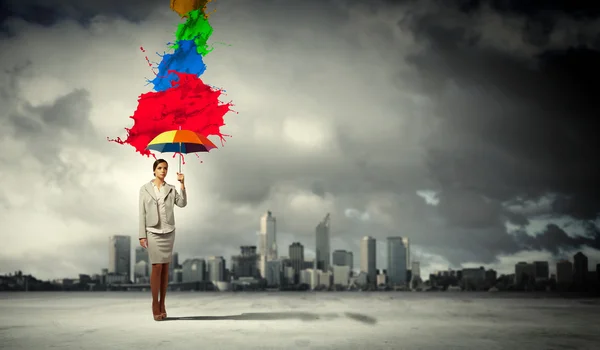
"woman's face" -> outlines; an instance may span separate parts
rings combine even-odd
[[[162,180],[164,180],[167,174],[168,170],[168,164],[166,163],[159,163],[154,172],[156,177]]]

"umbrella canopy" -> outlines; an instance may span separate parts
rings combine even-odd
[[[180,153],[180,161],[179,170],[181,173],[181,154],[184,154],[200,152],[208,152],[212,149],[217,148],[208,138],[200,134],[190,130],[183,130],[173,130],[164,132],[155,137],[147,146],[145,149],[157,151],[163,153],[171,152],[176,153]]]

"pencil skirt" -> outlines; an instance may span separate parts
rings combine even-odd
[[[169,233],[159,234],[147,231],[148,247],[148,255],[150,264],[172,263],[172,254],[174,245],[175,237],[175,230]]]

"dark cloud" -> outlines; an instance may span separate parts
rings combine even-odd
[[[90,19],[96,16],[102,15],[107,16],[119,16],[132,21],[140,21],[150,14],[154,9],[162,4],[168,7],[168,2],[164,0],[130,0],[126,1],[114,0],[92,0],[88,1],[68,0],[0,0],[0,27],[2,22],[10,18],[19,18],[31,23],[47,26],[53,25],[59,21],[67,19],[76,20],[83,24],[89,23]]]
[[[554,207],[559,213],[583,219],[594,219],[600,211],[600,191],[596,183],[600,173],[600,163],[591,160],[596,158],[600,143],[597,133],[600,108],[596,92],[600,79],[599,52],[593,41],[570,46],[534,49],[534,53],[510,51],[485,40],[495,33],[490,28],[484,37],[477,12],[470,7],[468,16],[458,5],[450,6],[451,1],[437,7],[430,1],[427,10],[404,19],[400,24],[405,28],[409,28],[426,49],[408,57],[408,61],[421,72],[423,81],[422,87],[436,96],[437,112],[443,127],[428,146],[432,173],[443,188],[456,187],[502,201],[519,197],[537,199],[549,193],[558,193],[562,195]],[[542,30],[529,24],[532,18],[546,12],[534,11],[532,2],[522,6],[510,1],[488,3],[501,14],[509,13],[521,19],[522,27],[515,29],[529,37],[542,33],[545,37],[564,29],[548,25]],[[576,8],[565,4],[564,10],[554,2],[549,10],[555,19],[576,16]],[[578,26],[568,30],[577,32],[583,28]],[[545,46],[541,41],[534,46]]]
[[[532,250],[546,250],[557,256],[565,251],[569,251],[574,249],[578,249],[586,246],[600,250],[600,233],[596,228],[592,229],[589,236],[575,235],[577,236],[568,235],[565,231],[555,224],[548,224],[544,231],[534,236],[532,236],[524,232],[518,232],[516,235],[516,239],[523,249]]]
[[[83,89],[76,89],[57,98],[54,102],[35,106],[29,102],[18,98],[19,88],[15,81],[28,75],[28,63],[5,72],[5,79],[10,83],[0,86],[0,94],[9,97],[4,102],[4,121],[2,130],[0,134],[4,137],[14,138],[25,145],[27,153],[35,157],[45,165],[55,165],[60,162],[58,158],[61,149],[66,146],[76,144],[84,148],[93,148],[99,144],[99,138],[89,119],[89,114],[92,106],[89,97],[89,93]]]

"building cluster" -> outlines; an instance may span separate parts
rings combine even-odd
[[[600,291],[600,263],[596,267],[596,271],[588,271],[588,259],[581,251],[573,256],[573,262],[563,260],[556,263],[556,274],[550,275],[548,261],[520,262],[516,264],[514,274],[497,276],[497,272],[483,267],[441,271],[431,274],[426,282],[421,279],[420,262],[411,260],[409,239],[405,237],[386,237],[387,269],[377,269],[377,258],[376,239],[370,236],[363,237],[360,242],[359,268],[355,269],[353,251],[331,250],[331,218],[328,213],[315,227],[315,259],[305,259],[303,243],[293,242],[288,248],[288,256],[281,256],[278,248],[277,237],[277,222],[273,212],[269,211],[260,218],[257,246],[241,246],[239,254],[231,257],[231,266],[227,269],[225,257],[213,256],[206,258],[191,258],[179,263],[179,254],[174,252],[172,261],[169,265],[170,288],[205,290],[250,290],[270,288],[285,290],[441,290],[449,291],[522,290]],[[146,250],[138,246],[135,250],[135,262],[132,267],[131,254],[131,236],[116,235],[109,238],[108,255],[108,267],[93,276],[80,274],[78,279],[63,279],[52,283],[63,289],[78,289],[103,290],[97,286],[124,286],[128,289],[148,287],[151,268]],[[1,279],[0,289],[21,288],[55,288],[22,275]]]
[[[556,274],[550,274],[550,267],[548,261],[519,262],[515,265],[514,273],[500,276],[493,270],[487,270],[483,267],[458,270],[439,271],[429,276],[427,287],[442,290],[468,290],[479,291],[483,290],[546,291],[551,290],[577,292],[600,291],[600,264],[596,264],[596,271],[589,271],[588,264],[588,259],[583,253],[579,252],[573,256],[573,262],[566,260],[556,262]]]
[[[305,259],[303,245],[299,242],[293,242],[288,249],[288,256],[281,256],[278,251],[277,236],[277,222],[273,212],[269,211],[261,217],[258,246],[241,247],[241,254],[232,257],[231,282],[252,279],[264,280],[267,287],[278,288],[294,286],[303,286],[308,289],[336,289],[389,287],[405,289],[410,281],[410,251],[408,238],[390,236],[387,241],[388,249],[388,269],[379,272],[376,268],[376,240],[371,237],[363,237],[360,246],[360,269],[355,273],[353,252],[339,249],[332,251],[331,244],[331,218],[329,213],[315,226],[315,259]],[[413,264],[418,268],[418,261]]]
[[[331,219],[328,213],[315,229],[315,259],[305,259],[303,245],[299,242],[293,242],[288,248],[288,256],[280,256],[277,240],[277,220],[270,210],[260,218],[257,246],[241,246],[239,254],[231,257],[231,267],[227,269],[225,259],[221,256],[188,259],[179,265],[178,253],[173,253],[173,260],[170,266],[170,280],[175,283],[208,282],[220,288],[247,286],[263,286],[269,288],[340,289],[361,288],[408,288],[411,282],[420,283],[419,262],[411,262],[409,239],[404,237],[387,237],[387,270],[376,270],[376,240],[372,237],[364,237],[360,244],[360,270],[354,271],[354,253],[349,251],[331,249]],[[95,276],[104,284],[134,283],[143,284],[149,282],[150,268],[147,253],[142,247],[136,247],[134,273],[130,277],[131,263],[130,259],[131,243],[131,236],[111,236],[109,246],[109,267],[103,270],[101,276]]]

